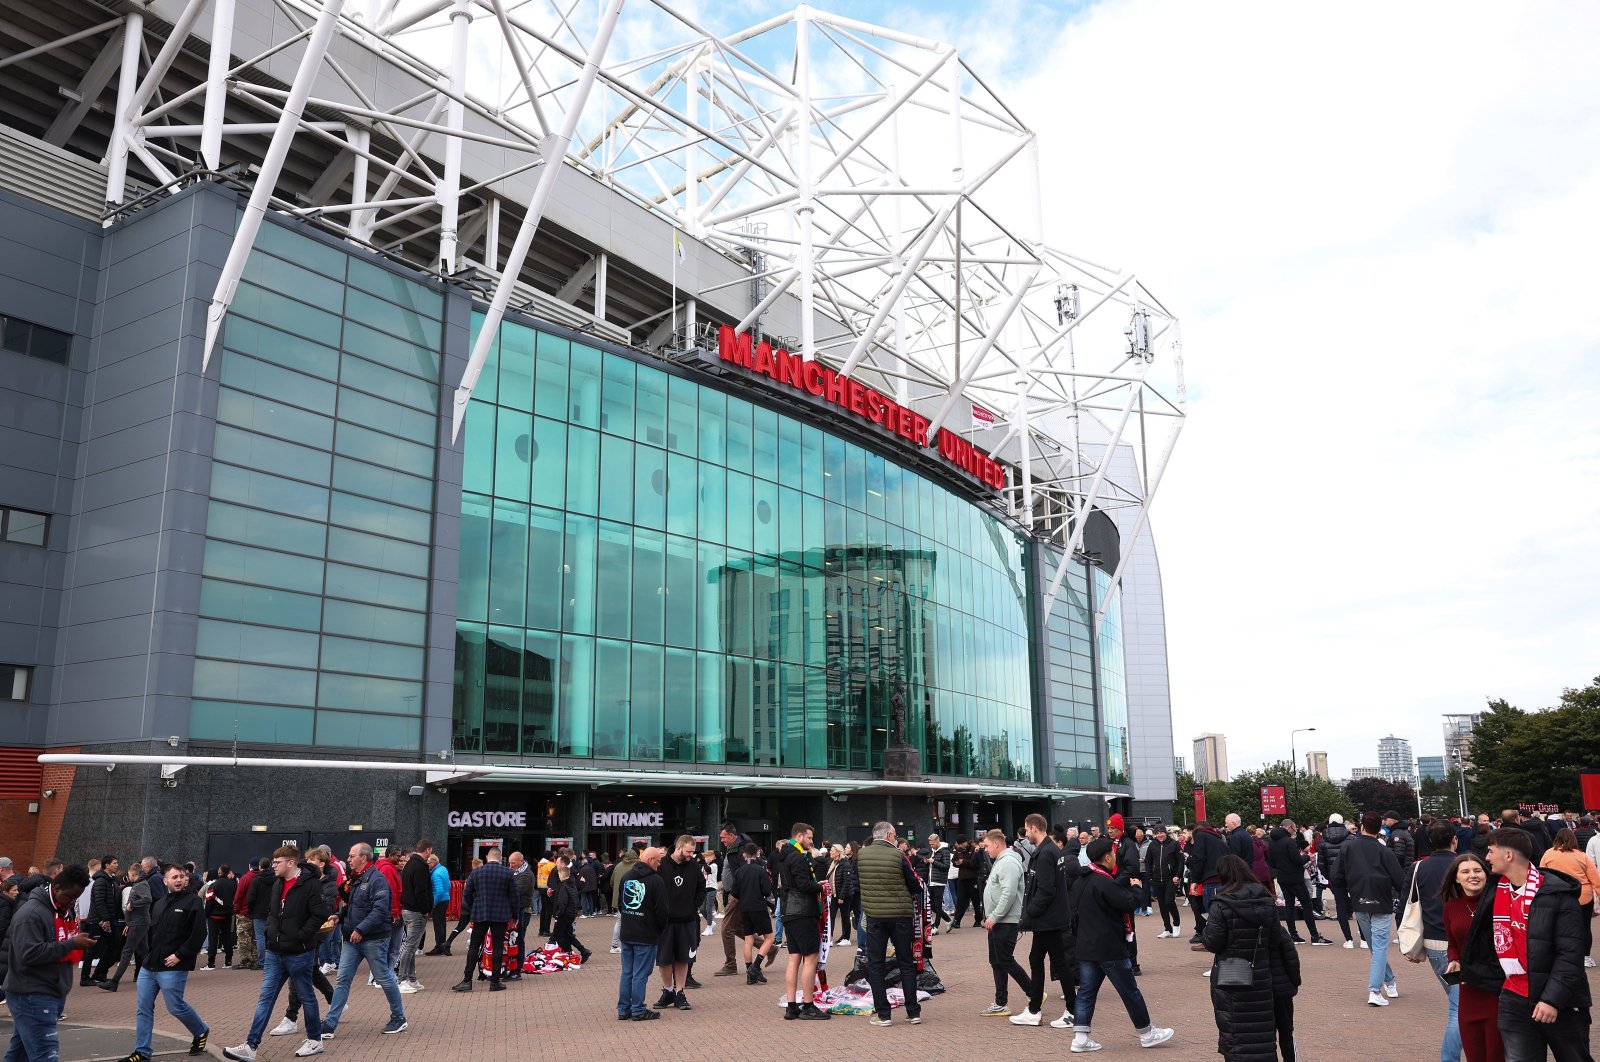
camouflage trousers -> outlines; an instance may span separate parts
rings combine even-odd
[[[257,953],[256,940],[252,921],[247,918],[235,915],[236,937],[236,954],[235,959],[236,965],[246,963],[257,964],[261,961]]]

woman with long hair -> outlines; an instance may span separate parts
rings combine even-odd
[[[1467,1062],[1505,1062],[1505,1052],[1498,1028],[1498,999],[1504,976],[1493,953],[1485,961],[1463,969],[1462,953],[1474,916],[1484,896],[1489,873],[1487,866],[1477,854],[1469,852],[1456,857],[1446,872],[1440,895],[1443,902],[1442,915],[1447,937],[1447,957],[1446,976],[1459,976],[1457,1023]]]
[[[834,876],[833,915],[838,924],[835,946],[849,946],[852,942],[852,927],[859,927],[860,917],[860,888],[856,856],[860,846],[855,842],[850,842],[842,849],[838,849],[832,869]]]
[[[1296,1061],[1293,1025],[1293,998],[1300,985],[1300,966],[1294,945],[1278,919],[1272,894],[1260,883],[1250,865],[1236,855],[1226,855],[1217,862],[1219,889],[1210,903],[1202,939],[1205,949],[1216,955],[1210,976],[1212,1005],[1219,1033],[1218,1050],[1227,1062],[1275,1062],[1281,1050],[1283,1062]],[[1219,983],[1224,960],[1243,959],[1251,965],[1250,984],[1233,985]]]
[[[1596,967],[1596,961],[1590,954],[1593,941],[1591,922],[1597,888],[1600,888],[1600,871],[1577,842],[1575,832],[1569,828],[1563,828],[1555,834],[1552,847],[1547,851],[1539,863],[1542,868],[1552,868],[1565,873],[1580,884],[1580,906],[1582,910],[1582,942],[1585,967]]]

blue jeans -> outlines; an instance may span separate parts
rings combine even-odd
[[[1105,962],[1079,962],[1079,986],[1073,1009],[1075,1031],[1086,1033],[1090,1031],[1098,992],[1103,981],[1109,980],[1119,995],[1136,1031],[1142,1032],[1150,1027],[1151,1022],[1145,1001],[1132,973],[1131,959],[1119,959]]]
[[[636,1017],[646,1012],[645,998],[651,972],[655,965],[657,945],[622,941],[621,946],[621,970],[616,1014]]]
[[[252,923],[256,945],[258,961],[264,966],[265,962],[265,957],[268,953],[266,942],[266,919],[252,919]]]
[[[1386,910],[1372,913],[1356,912],[1355,918],[1362,937],[1368,941],[1371,955],[1368,983],[1369,993],[1379,992],[1383,984],[1394,984],[1395,975],[1387,960],[1388,950],[1393,929],[1393,915]]]
[[[773,938],[775,946],[783,944],[783,900],[781,895],[775,899],[775,909],[773,915],[774,931]]]
[[[63,1003],[62,999],[46,994],[23,994],[11,993],[6,996],[6,1004],[14,1021],[14,1030],[4,1062],[59,1062],[59,1040],[57,1026]]]
[[[208,1031],[208,1027],[191,1005],[183,998],[188,972],[180,969],[160,970],[140,969],[137,976],[137,1004],[134,1051],[149,1059],[153,1055],[152,1044],[155,1000],[158,993],[162,996],[167,1011],[176,1019],[196,1038]]]
[[[355,976],[361,962],[365,960],[374,979],[382,989],[390,1008],[390,1021],[405,1021],[401,997],[395,975],[388,962],[389,940],[387,935],[380,932],[378,938],[365,938],[357,944],[344,939],[341,949],[335,989],[323,1030],[334,1031],[342,1017]]]
[[[1448,997],[1448,1008],[1447,1023],[1441,1047],[1441,1062],[1459,1062],[1462,1050],[1462,1044],[1458,1021],[1459,985],[1444,984],[1443,975],[1448,964],[1448,956],[1445,950],[1426,949],[1425,954],[1428,963],[1439,980]]]
[[[338,932],[330,932],[319,946],[317,956],[318,964],[337,963],[339,958],[340,946],[340,938]]]
[[[292,981],[294,990],[302,1005],[309,1040],[320,1040],[321,1028],[318,998],[311,975],[315,965],[315,952],[286,955],[266,950],[261,956],[264,970],[263,980],[247,1042],[252,1049],[260,1044],[280,992],[286,981]]]

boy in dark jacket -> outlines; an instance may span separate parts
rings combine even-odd
[[[155,997],[160,994],[169,1013],[192,1033],[189,1055],[199,1055],[206,1049],[209,1027],[184,997],[188,973],[195,969],[196,959],[207,936],[208,920],[202,899],[188,889],[189,875],[184,866],[172,865],[164,874],[165,894],[151,904],[143,966],[137,977],[137,1006],[134,1048],[124,1062],[149,1062],[152,1052]]]
[[[1085,851],[1090,861],[1089,872],[1078,882],[1075,911],[1080,985],[1073,1010],[1074,1052],[1097,1051],[1101,1046],[1089,1037],[1100,983],[1108,978],[1118,993],[1139,1036],[1141,1047],[1152,1048],[1173,1038],[1173,1029],[1152,1026],[1145,1001],[1135,981],[1128,945],[1133,936],[1132,912],[1140,906],[1139,878],[1126,883],[1117,879],[1118,854],[1113,839],[1102,837],[1090,841]]]
[[[73,971],[95,939],[79,930],[74,914],[75,904],[90,882],[86,868],[76,865],[62,868],[56,876],[37,885],[19,902],[7,932],[6,945],[9,959],[3,988],[14,1025],[7,1057],[41,1059],[55,1057],[58,1052],[56,1027],[73,979]]]
[[[644,849],[624,880],[619,891],[620,940],[622,949],[617,1014],[619,1020],[644,1021],[658,1019],[660,1013],[645,1006],[644,1000],[660,937],[667,924],[667,904],[664,887],[657,870],[665,853],[665,848],[653,846]]]
[[[315,867],[301,863],[298,848],[284,845],[274,852],[265,934],[267,950],[263,958],[264,974],[252,1024],[245,1043],[224,1049],[225,1056],[239,1062],[255,1062],[255,1052],[262,1040],[278,996],[286,981],[292,980],[304,1009],[308,1037],[295,1054],[303,1057],[322,1052],[320,1013],[313,983],[317,932],[331,912],[320,883],[321,876]]]
[[[727,890],[738,903],[741,912],[743,949],[747,972],[747,984],[766,983],[767,979],[761,972],[761,967],[769,958],[773,947],[772,924],[769,902],[774,894],[769,873],[756,862],[760,849],[753,843],[746,843],[742,853],[743,861],[734,872]]]
[[[580,899],[569,862],[558,862],[556,870],[551,874],[554,879],[551,899],[553,926],[552,938],[555,944],[566,952],[578,952],[583,962],[589,962],[591,953],[575,936],[574,924],[580,912]]]

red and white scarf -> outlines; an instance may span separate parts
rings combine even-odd
[[[1131,911],[1123,913],[1124,935],[1126,941],[1132,941],[1134,937],[1134,924]],[[1090,862],[1090,867],[1092,871],[1116,882],[1116,877],[1097,863]]]
[[[76,936],[79,930],[78,920],[74,917],[72,908],[61,909],[55,902],[53,886],[46,886],[54,917],[54,925],[57,942],[65,942]],[[83,949],[74,949],[68,951],[61,959],[57,960],[58,964],[70,964],[75,965],[81,962],[84,954]]]
[[[1527,971],[1529,911],[1543,881],[1543,876],[1537,867],[1530,867],[1525,884],[1519,889],[1503,877],[1496,887],[1493,912],[1493,938],[1496,955],[1506,976],[1503,988],[1526,998],[1529,992]]]

